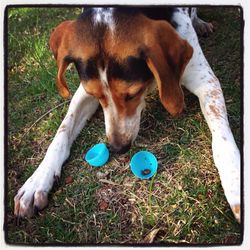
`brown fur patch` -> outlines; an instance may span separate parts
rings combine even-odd
[[[217,107],[214,105],[209,105],[209,107],[212,112],[215,116],[216,118],[220,118],[221,116],[221,114]]]
[[[66,60],[67,57],[74,58],[81,58],[86,59],[96,54],[96,46],[91,45],[86,42],[87,41],[84,37],[79,37],[79,34],[77,32],[77,21],[64,21],[55,28],[50,37],[50,42],[49,40],[50,47],[52,51],[57,62],[58,69],[57,80],[57,86],[59,93],[63,98],[67,98],[70,96],[70,92],[68,86],[64,77],[65,72],[70,63],[71,62]]]
[[[86,92],[91,95],[97,98],[102,106],[104,108],[108,106],[108,101],[104,90],[100,80],[91,80],[83,84],[83,86]]]
[[[111,80],[110,87],[111,91],[113,100],[117,108],[119,114],[122,119],[122,117],[126,117],[133,116],[135,113],[137,108],[140,103],[142,95],[148,86],[148,84],[144,83],[135,83],[131,85],[129,85],[125,82],[113,80],[112,82]],[[126,99],[127,95],[133,97],[130,99]]]
[[[180,85],[180,79],[183,72],[187,64],[192,56],[193,50],[191,46],[185,41],[180,38],[176,32],[168,23],[159,21],[154,23],[153,30],[155,30],[154,39],[151,38],[151,42],[153,41],[152,47],[148,53],[149,57],[147,61],[149,67],[153,73],[157,83],[159,91],[160,98],[163,105],[173,116],[180,114],[182,112],[184,105],[184,97],[182,89]]]
[[[215,89],[211,91],[210,94],[213,98],[218,98],[221,94],[221,90],[217,89]]]
[[[59,25],[52,34],[50,40],[50,47],[57,60],[58,70],[57,84],[60,95],[66,98],[70,93],[66,82],[64,78],[64,74],[70,62],[64,59],[67,57],[80,60],[84,63],[91,58],[95,57],[99,58],[94,67],[107,66],[109,58],[111,57],[120,62],[129,57],[137,57],[143,54],[147,63],[155,78],[158,86],[161,100],[164,106],[172,115],[176,115],[182,112],[184,104],[184,98],[182,89],[179,82],[182,74],[193,53],[192,47],[184,40],[183,41],[171,25],[164,21],[154,21],[142,15],[134,15],[130,20],[122,19],[115,25],[115,30],[103,29],[100,33],[96,32],[99,27],[89,27],[90,23],[87,19],[79,21],[66,21]],[[126,98],[126,95],[134,95],[128,92],[133,90],[128,88],[128,84],[121,81],[116,80],[109,79],[109,85],[112,95],[114,101],[120,114],[124,116],[132,116],[136,111],[136,107],[139,105],[141,96],[146,87],[141,92],[133,98]],[[107,107],[108,101],[99,79],[93,80],[92,79],[83,84],[86,91],[98,99],[103,107]],[[147,85],[148,83],[139,83]]]

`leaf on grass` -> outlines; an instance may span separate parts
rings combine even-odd
[[[74,181],[72,176],[69,176],[65,178],[65,184],[70,184]]]
[[[207,193],[207,198],[211,199],[213,196],[213,192],[210,190],[208,190]]]
[[[99,204],[100,211],[101,210],[106,211],[108,207],[108,203],[105,201],[101,201]]]
[[[103,179],[99,179],[99,181],[107,184],[114,185],[118,185],[119,187],[119,184],[111,181],[109,180]]]
[[[123,156],[125,157],[121,158],[120,162],[125,163],[129,163],[130,162],[130,158],[127,156]]]
[[[143,239],[142,243],[153,243],[154,240],[156,236],[160,229],[161,228],[158,228],[153,230]]]

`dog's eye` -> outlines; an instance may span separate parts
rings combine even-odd
[[[133,94],[126,94],[125,99],[126,102],[131,100],[135,98],[135,97],[140,95],[143,91],[143,88],[139,90],[135,93]]]
[[[126,102],[132,100],[135,96],[136,95],[131,95],[127,94],[125,97],[125,100]]]

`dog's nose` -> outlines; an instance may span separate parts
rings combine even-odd
[[[109,145],[109,147],[111,151],[112,152],[120,154],[124,154],[125,153],[129,150],[131,146],[131,142],[125,145],[118,145],[120,146],[113,145]]]

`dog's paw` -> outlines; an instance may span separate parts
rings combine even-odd
[[[234,215],[236,219],[240,224],[241,222],[241,206],[238,204],[231,207],[231,208]]]
[[[48,193],[44,191],[27,190],[23,190],[18,192],[14,199],[15,205],[15,210],[14,212],[16,217],[31,217],[38,211],[43,209],[47,206],[48,202]]]
[[[207,36],[214,31],[214,27],[212,23],[209,23],[204,21],[199,18],[197,18],[197,20],[196,18],[194,22],[193,20],[193,25],[196,32],[199,36]]]
[[[213,149],[213,153],[214,161],[219,173],[222,186],[224,190],[225,196],[237,221],[240,223],[241,217],[240,211],[241,191],[241,187],[240,170],[241,160],[240,153],[235,142],[231,140],[229,135],[226,137],[222,137],[218,136],[213,138],[213,144],[212,142]]]
[[[44,209],[48,204],[48,193],[52,187],[55,180],[56,180],[60,177],[55,177],[54,172],[48,168],[42,169],[42,171],[38,168],[36,172],[31,176],[19,190],[17,194],[14,199],[14,213],[17,218],[27,217],[31,217],[39,211]]]

